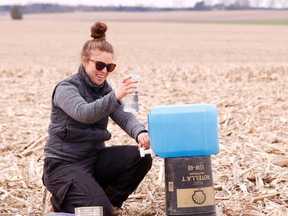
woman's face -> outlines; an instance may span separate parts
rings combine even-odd
[[[107,72],[107,68],[105,67],[101,70],[97,70],[95,66],[95,62],[98,61],[105,63],[106,65],[112,63],[113,58],[113,54],[108,52],[97,50],[95,50],[91,52],[91,54],[90,59],[85,59],[87,58],[82,57],[82,63],[84,66],[86,73],[93,84],[98,85],[100,85],[105,81],[109,74],[109,72]]]

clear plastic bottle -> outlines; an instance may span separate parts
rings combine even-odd
[[[138,73],[135,71],[129,71],[128,74],[130,76],[138,81],[136,85],[137,85],[137,87],[133,93],[129,94],[126,95],[124,101],[124,111],[127,112],[137,112],[139,111],[138,96],[138,92],[139,88],[140,76],[136,74]]]

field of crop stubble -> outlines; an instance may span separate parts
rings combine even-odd
[[[229,12],[195,12],[143,13],[92,13],[25,15],[23,21],[13,21],[8,17],[0,17],[0,45],[1,49],[0,80],[0,213],[17,213],[21,215],[41,215],[43,186],[41,181],[43,158],[43,148],[47,135],[47,128],[49,121],[51,92],[58,81],[71,74],[75,73],[80,62],[80,51],[84,42],[90,38],[90,26],[96,21],[105,21],[108,25],[107,40],[113,44],[116,51],[117,70],[109,75],[109,81],[114,88],[118,82],[130,70],[136,70],[141,76],[140,99],[140,112],[135,115],[147,126],[147,115],[149,108],[161,105],[211,103],[217,105],[220,152],[212,157],[217,215],[288,215],[288,208],[288,129],[288,106],[286,101],[288,93],[288,25],[201,24],[193,21],[206,19],[221,20],[244,19],[248,20],[267,19],[288,19],[288,11],[236,12]],[[156,157],[151,170],[139,187],[123,205],[123,215],[165,215],[165,193],[163,172],[159,172],[164,160]],[[110,126],[113,136],[106,145],[137,144],[131,139],[112,122]]]

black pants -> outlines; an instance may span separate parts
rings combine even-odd
[[[46,158],[44,162],[43,183],[52,194],[51,202],[55,212],[61,212],[74,213],[74,207],[95,206],[103,206],[104,216],[111,216],[111,204],[117,207],[121,207],[123,203],[128,197],[137,187],[150,169],[152,164],[152,160],[150,155],[141,158],[137,146],[114,146],[112,147],[107,147],[100,151],[97,157],[87,159],[73,163],[54,158]]]

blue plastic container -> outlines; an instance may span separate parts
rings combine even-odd
[[[150,108],[148,115],[148,128],[150,139],[151,149],[156,155],[162,158],[184,157],[197,156],[204,156],[216,154],[219,152],[217,121],[217,109],[215,105],[211,104],[187,104],[185,105],[178,105],[162,106]]]

